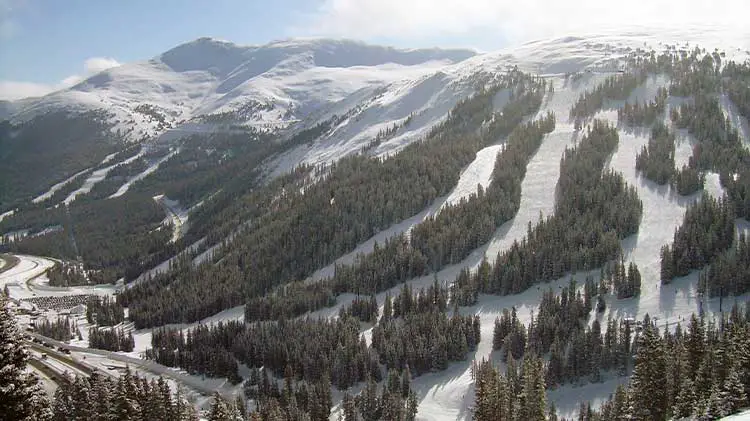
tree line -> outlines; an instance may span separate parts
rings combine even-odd
[[[596,119],[576,147],[566,149],[562,159],[556,193],[555,214],[539,221],[535,227],[529,225],[526,237],[521,242],[515,241],[510,248],[499,253],[493,264],[483,260],[475,274],[464,269],[458,276],[454,285],[455,297],[462,304],[475,303],[479,292],[505,295],[521,292],[536,282],[556,279],[568,272],[599,267],[606,262],[619,256],[621,252],[620,240],[636,232],[641,219],[642,205],[634,187],[627,185],[621,174],[611,171],[602,171],[606,160],[618,143],[617,129]]]
[[[651,180],[660,185],[664,185],[671,181],[675,176],[675,135],[662,123],[656,123],[652,129],[647,146],[646,144],[636,156],[635,166],[636,170],[640,171],[647,179]],[[678,187],[678,192],[683,193]]]
[[[120,328],[103,328],[91,327],[89,331],[88,339],[89,343],[89,347],[99,349],[118,352],[116,351],[131,352],[134,348],[134,339],[131,332],[126,333]]]
[[[692,270],[701,269],[715,260],[720,255],[732,246],[735,236],[735,219],[734,208],[725,196],[718,200],[705,193],[699,201],[689,206],[684,215],[682,223],[675,232],[672,245],[664,245],[661,250],[661,279],[663,283],[668,283],[676,277],[685,276]]]
[[[748,393],[750,389],[750,359],[748,355],[750,343],[748,306],[742,311],[735,305],[729,314],[723,316],[717,321],[692,316],[684,330],[679,324],[673,329],[666,329],[662,332],[647,315],[643,321],[643,331],[636,340],[633,373],[627,385],[618,387],[615,393],[597,410],[593,410],[590,404],[581,404],[579,420],[594,421],[626,418],[635,420],[676,419],[691,417],[698,419],[716,419],[737,412],[748,405]]]
[[[299,186],[278,186],[281,191],[265,192],[262,201],[272,201],[259,207],[239,200],[236,205],[260,212],[250,222],[250,227],[237,235],[220,264],[193,270],[189,267],[169,275],[161,285],[167,285],[179,279],[181,288],[152,287],[141,283],[125,292],[134,322],[140,327],[174,322],[198,320],[223,309],[243,303],[249,298],[264,295],[280,284],[302,279],[388,226],[416,214],[455,186],[462,168],[468,164],[485,144],[485,138],[476,134],[477,128],[488,122],[489,130],[510,132],[525,116],[539,107],[544,91],[544,81],[512,70],[489,88],[458,104],[443,123],[434,128],[425,140],[411,144],[395,156],[381,159],[357,155],[338,160],[317,182],[305,186],[302,193]],[[503,118],[493,116],[492,97],[502,88],[512,89],[514,98],[503,110]],[[213,286],[209,290],[202,287],[209,278]]]
[[[114,326],[123,322],[125,318],[124,313],[124,309],[115,299],[108,296],[101,297],[96,295],[92,295],[88,297],[86,305],[86,318],[89,324],[96,324],[99,326]]]

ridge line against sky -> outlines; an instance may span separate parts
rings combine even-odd
[[[88,76],[122,63],[148,59],[182,43],[205,36],[223,39],[239,44],[265,44],[273,40],[302,36],[349,38],[403,48],[442,47],[448,48],[459,47],[490,51],[536,39],[628,25],[641,25],[657,27],[705,24],[740,32],[750,39],[745,23],[750,7],[745,0],[630,0],[624,5],[620,2],[596,0],[526,0],[522,2],[503,0],[218,0],[212,2],[197,0],[130,0],[126,2],[87,0],[0,0],[0,99],[15,99],[43,94],[71,86]]]

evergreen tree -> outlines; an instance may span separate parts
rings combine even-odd
[[[631,380],[632,384],[631,389],[631,415],[638,420],[661,420],[666,419],[667,412],[666,379],[666,365],[663,344],[657,329],[646,316],[643,322],[643,333],[637,341],[638,349],[635,360],[633,374]]]
[[[17,327],[6,297],[0,295],[0,420],[5,421],[29,420],[27,421],[48,420],[52,416],[47,398],[36,376],[25,372],[28,356],[24,347],[21,342],[21,335]]]

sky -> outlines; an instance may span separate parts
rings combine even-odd
[[[625,2],[608,0],[218,0],[0,0],[0,99],[14,99],[39,95],[70,86],[89,76],[119,64],[152,58],[182,43],[206,36],[227,40],[240,44],[262,44],[279,39],[316,36],[357,39],[367,42],[406,48],[431,47],[466,47],[481,51],[491,51],[537,39],[628,25],[675,26],[690,24],[713,24],[750,33],[745,22],[750,11],[747,0],[629,0]]]

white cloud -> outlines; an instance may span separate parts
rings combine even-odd
[[[86,60],[84,64],[84,67],[87,74],[94,74],[106,70],[110,68],[119,66],[121,64],[113,58],[103,57],[94,57]]]
[[[29,97],[41,96],[51,92],[54,88],[49,85],[28,82],[8,81],[0,81],[0,100],[14,100]]]
[[[0,100],[15,100],[30,97],[36,97],[45,95],[58,90],[68,88],[82,81],[87,77],[113,67],[117,67],[121,64],[114,59],[105,57],[94,57],[86,60],[83,65],[83,73],[71,75],[54,84],[48,84],[18,81],[4,81],[0,80]]]
[[[746,0],[688,0],[681,2],[670,0],[631,0],[624,2],[593,0],[564,1],[558,0],[368,0],[325,0],[308,19],[308,24],[296,31],[307,34],[364,38],[421,39],[468,34],[498,35],[512,42],[516,42],[556,35],[628,25],[670,26],[689,24],[716,24],[741,27],[749,9]]]

